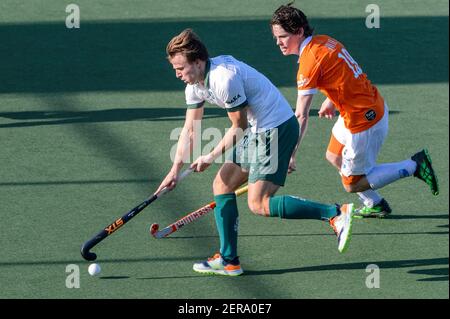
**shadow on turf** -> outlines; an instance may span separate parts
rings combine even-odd
[[[391,261],[365,262],[356,263],[338,264],[304,267],[281,269],[257,271],[253,270],[245,270],[244,276],[273,275],[279,275],[287,273],[302,272],[333,271],[338,270],[365,270],[369,264],[376,264],[381,269],[388,269],[405,268],[426,266],[435,265],[448,265],[448,258],[436,258],[432,259],[403,260]],[[418,279],[417,281],[448,281],[448,268],[440,268],[436,269],[412,270],[407,272],[411,274],[437,276],[435,277]],[[201,278],[205,275],[190,275],[188,276],[154,277],[136,278],[143,280],[177,279],[190,278]]]
[[[355,263],[322,265],[318,266],[302,267],[281,269],[257,271],[251,270],[246,270],[245,274],[250,276],[265,275],[279,275],[287,273],[304,272],[329,271],[340,270],[365,270],[369,264],[375,264],[381,269],[392,269],[416,267],[440,265],[448,265],[450,259],[446,258],[433,258],[431,259],[417,259],[405,260],[383,261],[373,261]],[[441,269],[439,270],[416,270],[408,271],[408,273],[417,274],[424,274],[438,276],[433,278],[427,278],[428,282],[432,280],[437,281],[437,278],[446,278],[441,280],[448,280],[448,277],[442,277],[445,271]],[[446,274],[448,275],[448,268],[446,268]],[[421,277],[420,281],[425,281]]]
[[[147,184],[150,182],[157,182],[160,180],[149,178],[145,179],[134,179],[100,180],[90,180],[68,181],[55,181],[33,182],[0,182],[0,187],[23,187],[36,186],[40,187],[45,186],[52,186],[75,185],[98,185],[105,184],[109,185],[120,184]]]
[[[295,87],[297,66],[295,56],[283,57],[276,46],[269,27],[269,16],[243,20],[231,19],[166,20],[162,19],[126,21],[85,21],[80,29],[66,29],[62,18],[60,22],[42,23],[0,24],[0,36],[2,43],[0,54],[0,93],[38,93],[104,91],[154,91],[183,90],[184,84],[174,77],[174,73],[165,56],[165,46],[171,38],[185,28],[191,27],[200,35],[210,51],[211,56],[230,54],[248,63],[263,73],[278,86]],[[317,18],[311,17],[310,21],[317,34],[327,34],[342,42],[374,84],[448,83],[448,16],[412,16],[408,17],[383,17],[381,29],[366,29],[365,18]]]
[[[433,281],[431,282],[438,281],[449,281],[449,268],[437,268],[433,269],[430,269],[412,270],[407,273],[422,275],[426,275],[433,276],[435,277],[428,277],[419,279],[416,281],[421,281],[428,282]]]
[[[399,215],[393,214],[395,215],[390,215],[386,218],[389,219],[432,219],[449,219],[449,215],[447,214],[433,215],[429,214],[421,215]]]
[[[99,277],[99,279],[112,280],[127,279],[131,278],[128,276],[101,276],[103,277]]]
[[[164,262],[171,261],[169,262],[186,261],[193,261],[200,260],[204,259],[204,256],[193,256],[185,257],[182,256],[178,257],[171,257],[133,258],[111,259],[99,258],[97,262],[101,264],[108,263],[122,263],[145,262]],[[35,266],[58,265],[66,265],[71,264],[86,265],[87,267],[87,262],[81,258],[74,260],[55,260],[33,261],[13,261],[9,262],[5,261],[0,262],[0,267],[23,266]]]
[[[449,235],[448,231],[431,231],[429,232],[392,232],[386,233],[380,232],[352,233],[352,236],[371,236],[378,235],[382,236],[389,235],[396,235],[394,236],[401,235]],[[300,237],[323,236],[336,236],[332,233],[327,234],[323,233],[306,233],[304,234],[240,234],[239,237]],[[213,238],[217,238],[217,235],[194,235],[192,236],[174,236],[163,238],[161,240],[173,240],[194,239]]]
[[[10,123],[6,124],[0,124],[0,128],[23,127],[30,127],[46,125],[58,125],[67,124],[90,123],[116,122],[139,121],[165,121],[184,120],[186,112],[186,108],[181,108],[167,107],[165,108],[137,108],[111,109],[95,111],[35,111],[13,112],[0,112],[0,117],[7,118],[13,120],[20,120],[21,122]],[[217,108],[206,108],[204,118],[209,118],[226,117],[227,115],[225,110]]]
[[[75,112],[77,111],[34,111],[12,112],[0,112],[0,117],[6,118],[12,120],[21,121],[12,123],[0,124],[0,128],[12,128],[31,127],[49,125],[78,124],[83,123],[125,122],[130,121],[177,121],[184,120],[186,112],[186,108],[180,108],[168,107],[166,108],[137,108],[115,109]],[[205,107],[204,119],[212,118],[227,117],[226,111],[217,107]],[[310,117],[318,117],[318,109],[311,109],[309,113]],[[390,115],[401,113],[398,111],[389,111]]]

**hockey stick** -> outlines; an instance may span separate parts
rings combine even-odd
[[[81,248],[81,254],[84,259],[88,261],[92,261],[96,259],[97,255],[90,251],[94,246],[113,233],[134,217],[145,208],[157,199],[169,191],[168,187],[164,187],[159,193],[154,194],[150,197],[115,221],[103,229],[97,234],[83,244]],[[182,172],[178,178],[178,181],[181,181],[194,170],[188,169]]]
[[[212,202],[193,212],[192,212],[161,230],[159,230],[159,224],[155,223],[151,225],[150,229],[150,233],[153,237],[158,239],[166,237],[173,233],[182,227],[194,221],[213,210],[216,206],[215,200]],[[248,185],[247,185],[240,188],[235,192],[236,196],[240,196],[248,191]]]

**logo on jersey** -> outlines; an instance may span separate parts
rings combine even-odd
[[[233,104],[235,102],[241,97],[239,93],[238,95],[234,96],[230,101],[226,101],[226,104]]]
[[[328,49],[333,50],[337,49],[336,48],[336,46],[338,42],[336,40],[332,39],[328,39],[325,45]]]
[[[300,74],[300,77],[298,81],[297,82],[297,86],[299,87],[303,87],[309,80],[309,78],[304,76],[302,75],[304,74]]]
[[[304,85],[309,82],[309,78],[305,76],[302,74],[300,74],[300,79],[298,79],[297,84],[298,87],[306,86]]]
[[[376,113],[375,111],[371,109],[372,110],[367,111],[365,114],[366,119],[369,121],[371,121],[375,119],[376,117]]]

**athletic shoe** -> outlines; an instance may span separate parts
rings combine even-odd
[[[378,204],[372,207],[366,206],[364,206],[355,210],[354,214],[353,214],[355,218],[368,218],[372,217],[383,218],[389,215],[392,211],[387,201],[383,198]]]
[[[344,204],[341,206],[337,205],[338,214],[330,220],[330,224],[334,231],[337,237],[338,241],[338,249],[341,254],[346,251],[348,247],[351,237],[352,226],[353,210],[353,204]]]
[[[209,274],[213,274],[231,276],[237,276],[242,274],[243,270],[240,265],[238,257],[236,257],[230,262],[225,261],[219,253],[217,253],[206,261],[199,263],[195,263],[193,266],[193,270],[200,273]]]
[[[439,193],[439,188],[438,184],[437,177],[432,167],[432,161],[427,149],[423,149],[423,150],[413,155],[411,158],[413,160],[417,163],[417,167],[415,173],[414,171],[414,176],[422,180],[429,185],[430,188],[433,195],[437,196]]]

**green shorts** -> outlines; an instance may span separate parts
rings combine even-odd
[[[294,116],[277,127],[260,132],[253,133],[248,130],[244,136],[233,149],[232,156],[229,160],[236,164],[249,173],[249,183],[254,183],[259,180],[266,180],[280,186],[284,186],[287,174],[290,158],[298,141],[299,135],[299,126],[297,117]]]

